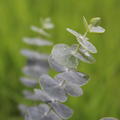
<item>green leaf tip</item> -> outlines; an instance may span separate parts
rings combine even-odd
[[[84,16],[83,17],[83,21],[86,31],[86,32],[93,33],[104,33],[105,31],[105,29],[103,27],[99,26],[98,25],[101,20],[101,18],[99,17],[92,18],[90,21],[90,22],[89,24]]]
[[[96,18],[92,18],[90,21],[90,25],[91,24],[95,26],[101,21],[101,18],[99,17],[94,17]]]
[[[83,20],[84,26],[87,32],[88,31],[89,31],[88,23],[85,17],[83,15]]]

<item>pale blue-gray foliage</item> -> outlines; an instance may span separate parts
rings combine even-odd
[[[72,50],[71,54],[75,57],[79,59],[80,61],[88,63],[94,63],[96,61],[94,57],[85,49],[81,46],[79,49],[79,52],[74,52],[75,48],[76,50],[78,46],[79,45],[75,44],[71,46],[71,50]]]
[[[119,120],[117,118],[111,117],[105,117],[101,119],[99,120]]]
[[[21,52],[22,55],[26,57],[27,57],[27,62],[26,66],[22,67],[24,68],[22,69],[25,76],[23,76],[20,80],[24,85],[28,87],[32,87],[35,88],[38,84],[39,86],[39,77],[43,74],[47,74],[49,69],[50,69],[48,62],[48,59],[49,55],[47,54],[39,53],[39,52],[27,49],[22,49]],[[46,40],[48,36],[51,36],[45,31],[48,29],[52,29],[54,26],[51,22],[49,18],[48,18],[44,20],[46,21],[41,25],[45,28],[40,28],[33,26],[30,28],[34,31],[40,33],[41,37],[39,38],[33,38],[25,37],[23,40],[23,42],[29,45],[39,46],[43,47],[41,46],[51,46],[52,44],[52,42],[51,42],[47,40]],[[38,101],[36,100],[41,100],[41,97],[38,96],[34,94],[34,92],[28,90],[24,90],[23,93],[25,97],[26,98],[28,99]],[[30,108],[24,105],[20,104],[19,107],[19,108],[22,113],[22,114],[27,112],[27,108]],[[25,118],[28,119],[28,118],[29,117]]]
[[[50,42],[46,40],[38,38],[24,38],[23,41],[28,44],[32,45],[43,46],[48,46],[52,45],[52,42]]]
[[[61,85],[61,83],[60,83],[56,80],[47,75],[42,75],[40,78],[40,84],[44,91],[46,91],[49,95],[50,96],[55,100],[57,101],[64,102],[67,100],[67,97],[64,90]]]
[[[48,59],[50,67],[53,69],[54,69],[58,72],[63,72],[68,70],[69,69],[65,66],[61,65],[54,60],[51,55],[50,55]]]
[[[71,50],[69,46],[65,44],[58,44],[54,46],[51,53],[52,57],[55,61],[57,61],[58,64],[65,66],[69,68],[72,68],[73,69],[77,67],[79,63],[77,58],[75,57],[71,54]]]
[[[21,54],[30,59],[43,60],[47,60],[49,56],[48,54],[41,54],[41,53],[30,50],[26,49],[22,49],[24,50],[21,50]]]
[[[72,115],[73,114],[73,110],[67,106],[63,104],[63,103],[67,101],[68,95],[77,97],[83,95],[83,93],[82,86],[88,83],[89,79],[90,79],[88,75],[77,70],[80,61],[82,61],[88,63],[93,63],[95,62],[95,58],[90,54],[95,53],[97,53],[97,50],[95,46],[90,42],[88,37],[86,36],[88,32],[91,33],[91,32],[98,33],[102,33],[106,30],[98,25],[99,20],[100,21],[99,17],[91,19],[89,25],[87,21],[84,16],[83,19],[86,30],[85,34],[82,35],[74,30],[67,28],[68,33],[69,32],[76,37],[78,44],[69,45],[63,44],[58,44],[54,46],[51,52],[51,55],[45,54],[30,50],[26,49],[21,50],[22,55],[27,57],[27,65],[23,68],[23,72],[26,76],[20,79],[22,83],[28,87],[33,87],[34,89],[33,91],[25,90],[23,92],[25,98],[34,101],[39,101],[43,103],[45,103],[35,106],[26,106],[22,104],[19,105],[19,108],[23,116],[24,115],[25,116],[25,120],[65,120],[69,119]],[[45,19],[41,19],[41,26],[43,27],[39,28],[34,26],[31,27],[33,31],[38,32],[41,36],[41,38],[29,38],[27,37],[23,39],[24,42],[30,45],[43,46],[48,46],[53,44],[45,39],[51,35],[45,30],[49,30],[53,28],[54,28],[54,26],[51,21],[49,17]],[[59,73],[54,76],[56,77],[53,78],[47,74],[50,68],[55,70]],[[118,120],[115,118],[103,118],[99,120]],[[41,88],[35,88],[38,84]]]
[[[36,87],[37,83],[37,80],[35,79],[33,79],[25,77],[21,77],[20,80],[25,86],[30,87]]]
[[[81,86],[85,85],[88,81],[89,79],[88,75],[87,75],[84,73],[73,71],[68,71],[66,72],[60,73],[56,75],[56,79],[60,79],[65,81],[68,82],[73,82],[71,83],[76,84],[80,86]]]
[[[67,119],[71,117],[73,113],[73,112],[70,108],[63,104],[57,102],[54,102],[50,103],[51,106],[58,115],[63,119]]]

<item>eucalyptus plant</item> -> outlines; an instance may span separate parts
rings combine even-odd
[[[21,82],[25,85],[31,87],[33,87],[33,92],[29,91],[24,91],[25,98],[35,101],[40,101],[40,104],[35,106],[30,106],[20,105],[19,108],[24,115],[25,116],[25,120],[66,120],[70,118],[73,114],[73,110],[63,103],[67,101],[68,97],[68,96],[72,96],[77,97],[84,95],[83,94],[82,86],[86,84],[87,84],[90,79],[88,75],[79,71],[78,68],[79,62],[85,62],[91,64],[95,62],[95,58],[91,55],[97,53],[97,51],[96,47],[92,44],[87,36],[88,33],[104,33],[105,31],[106,30],[102,27],[98,25],[101,19],[99,17],[93,18],[92,18],[88,24],[87,20],[83,16],[84,27],[85,25],[85,30],[86,30],[84,34],[80,34],[80,33],[70,28],[66,28],[68,32],[75,36],[76,40],[75,44],[70,45],[64,44],[57,44],[53,46],[52,50],[50,55],[44,54],[39,53],[34,51],[28,50],[25,49],[21,51],[22,54],[27,57],[27,64],[23,69],[23,71],[27,77],[28,78],[24,77],[21,78]],[[41,29],[34,26],[32,26],[32,30],[36,32],[40,33],[41,36],[48,37],[50,36],[47,31],[50,29],[54,28],[54,26],[49,18],[48,18],[44,20],[41,20],[42,25]],[[42,38],[24,38],[24,42],[31,45],[44,46],[52,45],[52,43]],[[56,70],[57,74],[53,77],[51,77],[48,73],[48,72],[50,68]],[[101,119],[99,120],[118,120],[115,118],[110,117],[106,117]],[[35,87],[39,84],[40,88]]]

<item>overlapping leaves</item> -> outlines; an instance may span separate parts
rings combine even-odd
[[[101,33],[105,32],[105,29],[99,26],[98,25],[99,20],[100,22],[100,18],[98,17],[91,19],[90,24],[88,24],[87,19],[86,21],[85,17],[83,17],[84,24],[86,29],[86,33],[83,35],[79,33],[72,29],[68,28],[67,27],[67,31],[74,35],[75,36],[78,43],[78,45],[74,45],[73,48],[73,56],[74,56],[80,60],[84,62],[90,63],[94,63],[95,61],[94,57],[90,54],[93,53],[97,53],[97,49],[96,48],[89,40],[86,36],[88,32]]]
[[[51,78],[49,75],[45,74],[40,77],[40,85],[42,89],[35,89],[34,93],[29,93],[25,94],[26,98],[31,99],[36,101],[36,100],[40,101],[39,100],[49,105],[50,105],[51,109],[53,109],[60,118],[65,119],[67,119],[71,117],[73,112],[71,109],[63,104],[61,104],[61,102],[65,102],[67,99],[67,95],[76,96],[81,96],[83,93],[82,89],[80,87],[88,82],[88,76],[86,74],[78,72],[72,71],[67,71],[69,72],[64,72],[59,74],[54,77],[56,78]],[[29,111],[28,114],[30,114]],[[38,119],[33,119],[36,120]]]
[[[89,80],[89,76],[87,74],[80,72],[78,72],[77,67],[80,61],[86,62],[89,63],[94,63],[95,61],[94,57],[90,54],[98,53],[96,47],[88,40],[90,39],[86,36],[88,32],[91,33],[102,33],[106,30],[105,29],[98,25],[100,18],[98,17],[91,19],[89,25],[87,21],[84,16],[83,19],[86,30],[86,33],[83,35],[69,28],[66,30],[75,36],[78,43],[79,44],[74,44],[70,46],[65,44],[58,44],[54,46],[52,50],[51,55],[43,54],[34,51],[28,50],[25,49],[21,51],[22,54],[27,57],[27,64],[23,69],[24,74],[28,76],[27,77],[23,77],[21,78],[21,82],[25,85],[29,87],[34,87],[38,84],[38,80],[39,82],[40,88],[34,89],[34,91],[32,92],[27,90],[23,91],[24,97],[30,100],[39,101],[40,101],[44,103],[36,106],[28,107],[24,105],[20,104],[19,108],[22,112],[23,115],[25,115],[25,120],[63,120],[68,119],[72,116],[73,112],[72,109],[65,105],[63,103],[67,101],[68,95],[73,96],[80,96],[84,93],[81,87],[86,84]],[[39,33],[42,36],[51,36],[45,31],[54,28],[54,26],[49,18],[45,19],[46,20],[41,19],[42,27],[43,28],[39,28],[35,26],[32,26],[32,30]],[[43,46],[47,46],[52,45],[52,43],[42,38],[24,38],[24,42],[31,45]],[[49,64],[52,69],[54,69],[58,72],[60,72],[54,78],[50,77],[47,73],[49,69]],[[101,120],[118,120],[115,118],[108,117],[100,119]]]
[[[51,52],[52,57],[56,62],[57,60],[57,63],[63,66],[65,66],[72,69],[76,68],[79,63],[77,58],[76,58],[71,54],[71,50],[69,46],[65,44],[58,44],[54,46],[52,50],[52,54]]]

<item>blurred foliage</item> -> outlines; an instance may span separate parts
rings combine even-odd
[[[84,32],[84,28],[82,24],[82,16],[85,16],[89,20],[90,18],[98,16],[102,18],[102,26],[107,29],[104,34],[100,35],[90,35],[92,41],[97,47],[99,52],[95,56],[97,60],[96,64],[90,65],[82,63],[80,65],[79,70],[88,73],[91,77],[91,81],[84,88],[84,96],[77,98],[71,97],[67,103],[70,107],[74,109],[75,113],[71,120],[97,120],[102,117],[107,116],[111,116],[120,118],[120,82],[120,55],[119,51],[120,45],[120,36],[119,32],[120,20],[120,0],[0,0],[0,120],[22,120],[22,119],[17,108],[18,103],[25,102],[22,97],[22,90],[24,86],[19,82],[19,78],[21,75],[21,69],[25,62],[24,56],[23,58],[20,53],[20,49],[27,47],[21,42],[22,37],[27,36],[31,36],[35,35],[29,29],[31,25],[39,25],[39,21],[40,17],[51,17],[56,26],[53,32],[53,37],[54,43],[61,43],[63,42],[71,44],[73,43],[75,38],[66,31],[66,27],[69,27]]]

